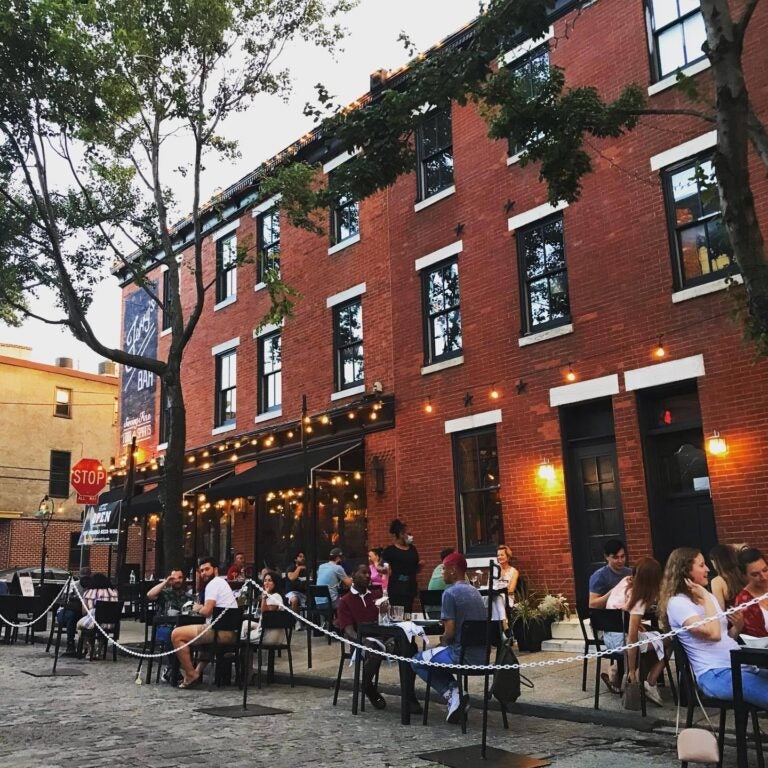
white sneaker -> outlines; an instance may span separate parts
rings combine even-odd
[[[662,706],[664,705],[657,686],[656,685],[652,685],[646,680],[644,683],[645,693],[646,697],[652,701],[658,706]]]
[[[446,722],[453,723],[458,722],[461,714],[461,698],[458,686],[455,686],[450,689],[447,701],[447,711]]]

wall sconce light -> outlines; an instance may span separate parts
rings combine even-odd
[[[727,443],[726,439],[720,436],[719,432],[715,430],[712,435],[707,441],[707,451],[711,456],[719,457],[727,455],[729,449]]]
[[[549,460],[550,459],[544,459],[538,467],[537,472],[539,479],[548,482],[553,482],[556,478],[556,473],[555,468]]]
[[[663,342],[663,337],[661,334],[658,338],[658,343],[654,350],[653,354],[655,358],[661,359],[666,356],[666,351]]]
[[[384,475],[384,467],[379,457],[377,456],[373,456],[371,464],[374,472],[374,489],[377,494],[382,494],[385,492]]]
[[[489,393],[489,395],[490,399],[494,400],[498,400],[500,397],[500,393],[495,384],[493,384],[491,389]]]
[[[431,402],[431,397],[429,396],[428,395],[425,403],[424,406],[424,412],[427,414],[432,414],[434,410],[434,408]]]
[[[575,382],[577,377],[575,373],[572,369],[572,363],[568,362],[568,369],[565,375],[565,379],[569,382]]]

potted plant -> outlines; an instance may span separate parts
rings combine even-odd
[[[561,594],[556,595],[548,593],[540,594],[531,591],[523,590],[516,594],[515,603],[510,611],[513,632],[520,651],[540,651],[543,641],[551,638],[551,626],[554,620],[561,620],[570,615],[570,609],[566,598]]]

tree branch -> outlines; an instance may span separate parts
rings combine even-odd
[[[737,31],[739,38],[742,42],[754,12],[760,0],[745,0],[745,6],[742,15],[736,25]]]

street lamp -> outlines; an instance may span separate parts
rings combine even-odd
[[[38,508],[35,514],[40,521],[42,528],[42,540],[41,567],[40,584],[43,585],[45,576],[45,565],[47,552],[46,543],[47,531],[54,514],[55,508],[55,502],[46,494],[39,503]]]

